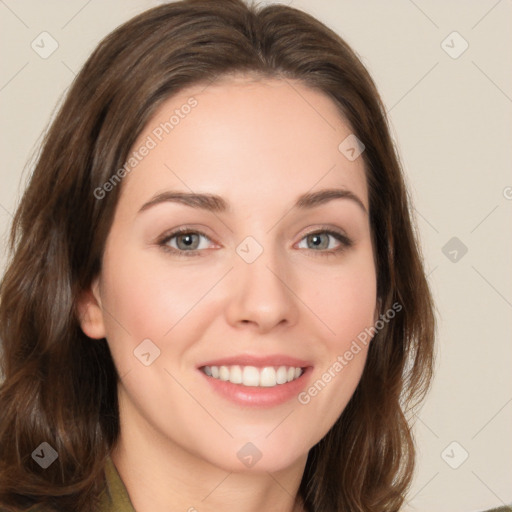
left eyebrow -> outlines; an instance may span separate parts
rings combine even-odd
[[[219,195],[203,193],[192,193],[176,191],[166,191],[155,196],[140,208],[139,213],[159,204],[166,202],[175,202],[183,204],[193,208],[220,213],[226,212],[230,210],[229,203]],[[324,189],[319,191],[306,193],[299,196],[293,207],[301,210],[314,208],[335,199],[347,199],[354,202],[367,214],[367,210],[361,199],[352,192],[345,189]]]
[[[315,192],[307,193],[300,196],[294,206],[295,207],[301,209],[309,209],[326,203],[334,199],[348,199],[354,202],[367,214],[367,210],[361,199],[351,191],[344,189],[325,189]]]

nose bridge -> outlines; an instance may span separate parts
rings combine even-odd
[[[259,240],[250,234],[237,246],[236,250],[238,257],[235,267],[238,278],[254,289],[259,288],[267,290],[267,295],[274,293],[285,294],[286,287],[284,283],[286,279],[286,263],[285,259],[284,248],[279,246],[276,242],[272,241],[272,234],[258,235]]]
[[[250,322],[257,323],[261,329],[268,329],[286,320],[288,322],[295,322],[296,306],[294,296],[290,289],[291,285],[292,274],[287,267],[285,249],[272,242],[272,232],[262,235],[248,236],[240,242],[236,248],[236,256],[234,268],[232,275],[232,286],[231,301],[228,312],[230,323]]]
[[[283,248],[277,246],[277,244],[269,242],[270,236],[264,244],[259,242],[253,237],[249,235],[237,248],[237,253],[239,257],[236,266],[239,270],[240,279],[251,281],[254,286],[261,282],[264,286],[275,285],[279,288],[284,286],[281,280],[276,277],[276,273],[278,276],[286,266],[284,262]]]

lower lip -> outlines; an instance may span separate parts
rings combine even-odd
[[[283,404],[296,397],[305,387],[312,369],[312,367],[306,367],[299,378],[285,384],[280,384],[273,387],[245,386],[241,384],[236,384],[207,376],[202,370],[198,370],[208,382],[212,389],[228,400],[238,405],[254,407],[271,407]]]

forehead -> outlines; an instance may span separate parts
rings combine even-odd
[[[214,193],[225,197],[229,203],[257,207],[274,200],[284,205],[305,192],[322,188],[337,187],[347,188],[359,196],[364,204],[368,207],[366,182],[363,159],[349,160],[338,146],[352,133],[352,129],[342,117],[334,102],[324,94],[296,81],[284,79],[258,79],[239,76],[220,79],[209,85],[196,85],[183,90],[167,100],[159,107],[138,138],[131,151],[132,170],[124,180],[122,197],[129,198],[134,207],[153,194],[176,189],[187,191]],[[138,159],[134,160],[133,153],[138,151]]]

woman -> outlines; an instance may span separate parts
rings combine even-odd
[[[434,318],[432,301],[411,221],[406,190],[381,101],[371,77],[351,49],[338,35],[304,12],[278,5],[257,9],[237,0],[186,0],[148,10],[114,31],[98,46],[77,77],[44,142],[36,168],[15,217],[11,237],[13,254],[1,286],[0,337],[3,341],[0,436],[0,505],[6,510],[139,510],[398,511],[404,501],[414,466],[414,446],[407,417],[428,389],[433,369]]]

